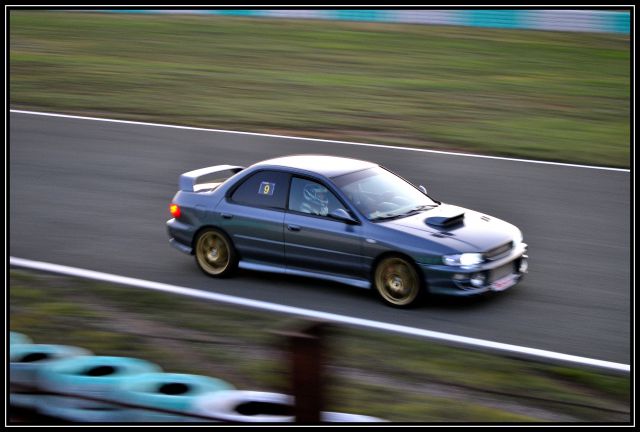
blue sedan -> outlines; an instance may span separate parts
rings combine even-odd
[[[171,218],[167,223],[170,244],[185,253],[195,255],[196,263],[205,274],[214,277],[228,277],[238,268],[314,277],[373,289],[385,303],[397,307],[413,306],[426,293],[456,296],[471,296],[492,291],[501,291],[516,285],[527,271],[527,247],[518,228],[497,218],[429,198],[424,187],[417,187],[379,165],[354,159],[315,155],[295,155],[267,160],[248,167],[222,165],[199,169],[182,174],[179,180],[179,190],[170,204]]]

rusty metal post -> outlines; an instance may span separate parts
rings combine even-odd
[[[309,424],[317,424],[321,422],[321,414],[323,407],[323,379],[322,375],[323,359],[323,335],[326,324],[318,321],[300,321],[287,330],[276,332],[287,337],[289,344],[289,350],[292,378],[292,394],[295,399],[294,414],[296,423]]]

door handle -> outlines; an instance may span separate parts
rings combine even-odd
[[[300,226],[294,225],[287,225],[287,229],[290,231],[300,231]]]
[[[231,214],[225,213],[221,213],[222,218],[226,219],[230,219],[234,216]]]

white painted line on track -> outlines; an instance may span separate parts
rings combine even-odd
[[[11,113],[56,117],[126,124],[200,131],[257,136],[298,140],[317,142],[324,142],[347,145],[381,148],[392,150],[408,151],[439,154],[468,157],[520,162],[560,166],[602,170],[624,172],[629,173],[630,169],[584,165],[556,162],[524,159],[494,156],[462,153],[400,146],[391,146],[387,145],[323,139],[270,134],[217,129],[176,125],[124,120],[82,116],[41,112],[11,109]]]
[[[327,321],[342,324],[373,329],[470,346],[506,353],[514,353],[541,359],[565,362],[624,372],[630,372],[630,365],[594,359],[501,343],[388,323],[381,322],[324,312],[238,297],[139,279],[55,264],[24,259],[10,256],[10,265],[14,266],[96,280],[198,298],[239,306]]]

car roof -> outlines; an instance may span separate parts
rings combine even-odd
[[[280,157],[267,160],[258,163],[254,165],[276,166],[298,169],[320,174],[330,178],[357,171],[378,166],[377,164],[365,161],[350,158],[321,155],[292,155],[290,156]]]

